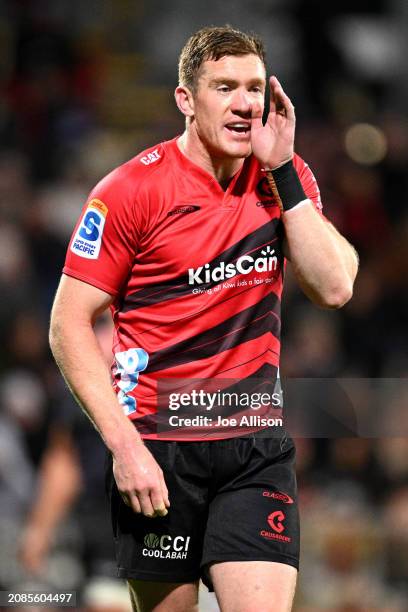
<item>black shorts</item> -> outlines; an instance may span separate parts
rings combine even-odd
[[[208,569],[210,563],[224,561],[272,561],[288,564],[298,569],[299,561],[299,527],[296,479],[294,467],[295,449],[292,439],[285,437],[280,439],[251,436],[214,441],[186,442],[164,441],[144,441],[163,470],[171,505],[167,516],[150,519],[135,513],[122,501],[110,470],[110,490],[112,519],[116,548],[119,577],[160,582],[190,582],[200,578],[213,591]]]

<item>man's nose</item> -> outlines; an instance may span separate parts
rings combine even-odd
[[[238,113],[243,114],[249,115],[251,111],[251,102],[249,94],[246,90],[237,89],[234,94],[231,104],[231,111]]]

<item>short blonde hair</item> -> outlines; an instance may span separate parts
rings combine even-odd
[[[263,42],[257,35],[244,33],[227,25],[219,27],[214,26],[202,28],[189,38],[182,50],[179,59],[179,84],[195,91],[199,75],[200,69],[204,61],[211,60],[217,60],[228,55],[238,56],[242,55],[253,54],[259,57],[265,66],[266,62],[265,49]]]

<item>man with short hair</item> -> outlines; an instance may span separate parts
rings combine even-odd
[[[112,511],[119,575],[128,580],[135,611],[196,611],[199,577],[215,592],[222,611],[291,611],[298,567],[299,535],[293,441],[283,432],[265,437],[265,425],[226,417],[223,425],[210,418],[210,398],[227,391],[239,398],[240,382],[252,381],[256,389],[268,389],[279,375],[280,302],[285,257],[290,261],[301,288],[312,301],[326,308],[339,308],[350,299],[358,264],[354,249],[322,215],[319,190],[309,167],[294,152],[295,115],[293,106],[276,77],[269,78],[271,106],[265,126],[262,122],[266,77],[264,46],[259,39],[228,27],[202,28],[187,41],[180,58],[176,103],[187,120],[183,135],[148,149],[109,174],[93,189],[75,228],[52,313],[50,339],[53,353],[71,389],[99,431],[113,458]],[[113,379],[115,392],[91,327],[98,315],[110,306],[115,326]],[[175,412],[187,402],[201,422]],[[177,399],[169,411],[163,410],[163,397]],[[202,381],[206,391],[196,391],[196,380]],[[236,418],[241,407],[234,406]]]

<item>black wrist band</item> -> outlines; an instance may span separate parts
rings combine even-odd
[[[292,161],[291,160],[274,170],[265,170],[268,182],[282,212],[289,210],[307,198],[302,185]]]

